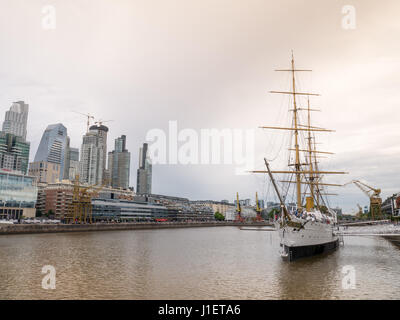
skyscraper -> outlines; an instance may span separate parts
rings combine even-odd
[[[63,179],[64,179],[68,180],[69,178],[70,159],[70,139],[67,135],[66,150],[65,148],[64,161],[64,166]]]
[[[148,144],[144,143],[142,148],[140,148],[139,157],[139,167],[137,171],[137,190],[136,190],[138,194],[151,194],[152,180],[152,166],[151,161],[148,155]]]
[[[3,123],[2,129],[5,133],[9,133],[22,138],[26,141],[27,129],[27,121],[28,117],[29,105],[24,103],[24,101],[17,101],[19,102],[14,102],[10,108],[10,110],[6,112],[5,119]]]
[[[130,164],[130,153],[126,148],[126,137],[127,136],[123,135],[115,140],[115,147],[113,152],[109,152],[108,166],[108,172],[110,173],[111,181],[111,186],[114,188],[118,188],[129,189]]]
[[[107,151],[107,137],[109,129],[105,126],[100,123],[100,125],[94,125],[90,127],[90,131],[95,132],[96,132],[99,138],[99,147],[102,149],[103,155],[102,157],[103,161],[101,165],[102,175],[102,182],[104,182],[104,179],[109,177],[106,171]]]
[[[67,136],[67,128],[60,123],[48,126],[43,134],[36,154],[34,160],[35,163],[42,162],[46,162],[58,164],[60,165],[59,180],[62,180],[64,177],[64,170],[68,147],[69,142],[69,138]]]
[[[78,173],[79,175],[79,149],[77,148],[70,148],[69,151],[69,168],[68,179],[72,182],[75,178]]]
[[[23,137],[0,131],[0,169],[4,169],[12,171],[17,171],[27,175],[28,168],[29,158],[30,143],[25,141]]]
[[[97,184],[101,185],[103,182],[103,177],[105,172],[107,143],[107,136],[108,128],[103,125],[97,126],[95,125],[90,127],[89,132],[84,135],[81,149],[80,172],[80,178],[81,182],[86,183],[93,184]]]

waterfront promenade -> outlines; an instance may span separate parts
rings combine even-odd
[[[224,221],[220,222],[214,221],[216,222],[148,222],[126,223],[104,223],[82,224],[4,224],[0,224],[0,235],[15,234],[51,233],[68,232],[78,232],[101,231],[132,230],[155,229],[180,228],[214,227],[235,226],[256,226],[260,227],[272,225],[268,222],[253,222],[245,223],[229,221]]]

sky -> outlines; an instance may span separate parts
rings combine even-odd
[[[400,191],[399,179],[400,165],[400,113],[396,111],[400,103],[400,41],[399,0],[356,0],[352,1],[288,0],[189,0],[0,0],[0,112],[1,118],[14,101],[23,100],[30,105],[27,140],[31,142],[30,158],[32,162],[44,130],[49,124],[62,123],[67,127],[72,147],[80,147],[86,128],[86,119],[73,111],[93,114],[98,119],[109,120],[108,150],[113,149],[114,139],[123,134],[127,135],[127,147],[131,153],[131,185],[135,187],[140,148],[150,130],[159,129],[168,132],[169,121],[177,121],[178,130],[192,129],[198,132],[206,128],[256,130],[256,168],[262,170],[264,156],[271,160],[272,168],[285,168],[281,144],[287,140],[281,133],[258,129],[261,125],[288,125],[288,99],[282,96],[270,94],[269,90],[285,90],[290,88],[290,76],[273,70],[289,67],[292,49],[298,68],[313,69],[312,73],[300,73],[297,83],[302,90],[322,94],[311,99],[312,106],[323,110],[313,114],[313,124],[336,131],[320,136],[321,149],[336,153],[328,159],[321,159],[320,168],[350,172],[346,175],[325,177],[327,182],[344,183],[356,178],[382,189],[383,198]],[[165,164],[153,166],[153,193],[187,197],[191,199],[233,200],[237,191],[241,198],[255,198],[255,191],[266,201],[277,200],[265,175],[235,175],[235,165]],[[363,206],[368,204],[368,198],[352,184],[341,188],[331,188],[338,195],[330,199],[331,207],[339,206],[349,213],[356,210],[358,203]],[[341,10],[349,4],[354,7],[355,28],[346,28],[348,13]]]

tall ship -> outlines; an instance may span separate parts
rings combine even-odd
[[[313,70],[296,69],[292,52],[291,64],[290,68],[275,71],[290,73],[291,87],[289,91],[269,91],[274,94],[289,95],[289,111],[291,115],[291,127],[266,126],[260,127],[269,130],[285,130],[290,133],[289,158],[286,170],[275,171],[270,169],[269,161],[264,157],[265,170],[252,172],[257,173],[268,173],[274,190],[279,200],[280,206],[280,214],[275,217],[275,225],[280,237],[280,253],[283,259],[293,261],[303,257],[311,256],[337,249],[339,245],[339,237],[337,233],[337,216],[335,211],[330,208],[327,196],[334,195],[326,192],[325,187],[330,186],[342,186],[337,184],[324,183],[323,176],[333,174],[345,174],[346,172],[320,170],[320,159],[331,152],[317,150],[316,134],[334,131],[312,125],[311,118],[311,113],[318,110],[310,108],[310,97],[319,96],[319,94],[299,91],[296,85],[296,76],[298,72],[309,72]],[[290,188],[296,205],[287,206],[287,196]],[[280,181],[281,185],[279,189],[275,177],[276,173],[288,177]]]

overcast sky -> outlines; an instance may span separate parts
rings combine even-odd
[[[2,118],[13,101],[24,100],[30,105],[28,124],[28,139],[31,143],[31,162],[35,155],[41,136],[47,125],[61,122],[67,127],[72,147],[80,147],[86,128],[85,119],[71,111],[88,112],[103,120],[115,120],[106,124],[110,128],[108,144],[109,151],[113,148],[114,139],[122,134],[127,135],[127,146],[131,153],[131,185],[136,186],[139,147],[144,141],[148,131],[155,128],[167,130],[169,121],[178,120],[178,129],[228,128],[258,129],[256,146],[258,155],[273,159],[280,150],[281,137],[274,132],[258,130],[259,125],[283,125],[287,119],[287,105],[284,98],[268,94],[269,90],[289,89],[289,77],[273,69],[289,67],[292,48],[298,66],[313,70],[312,74],[299,75],[299,85],[306,90],[320,93],[321,97],[313,98],[311,104],[324,112],[316,114],[313,124],[337,130],[321,138],[321,149],[336,152],[330,159],[321,159],[321,167],[346,171],[351,174],[341,177],[327,177],[327,181],[344,183],[354,179],[360,179],[382,189],[383,198],[399,191],[400,153],[400,114],[397,110],[400,104],[400,23],[399,18],[400,4],[398,0],[323,1],[317,0],[112,0],[0,0],[0,114]],[[153,192],[196,199],[233,200],[237,190],[242,198],[253,198],[257,190],[262,197],[275,200],[264,175],[237,176],[233,165],[154,165],[153,170]],[[370,201],[353,185],[333,190],[340,195],[331,198],[330,205],[343,207],[347,211],[355,210],[357,204],[366,205]],[[353,5],[356,10],[356,29],[346,29],[342,27],[344,5]],[[43,29],[43,20],[49,11],[41,12],[48,4],[56,9],[56,29]],[[270,164],[275,168],[284,168],[284,163],[278,159]],[[256,165],[261,169],[262,161]]]

